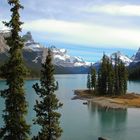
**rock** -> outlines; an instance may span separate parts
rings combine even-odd
[[[87,102],[83,102],[84,106],[85,105],[89,104]]]
[[[98,140],[108,140],[102,137],[99,137]]]

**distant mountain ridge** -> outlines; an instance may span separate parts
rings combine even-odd
[[[60,49],[54,46],[52,46],[51,49],[53,53],[53,62],[55,66],[56,72],[56,73],[63,74],[74,74],[87,73],[91,64],[90,63],[83,60],[83,58],[72,56],[68,55],[67,50],[65,49]],[[39,71],[41,67],[41,63],[43,63],[47,54],[47,48],[43,47],[40,43],[34,41],[31,32],[28,32],[22,37],[24,41],[23,56],[26,64],[28,68],[36,72],[36,73],[39,72]],[[115,55],[117,55],[127,67],[132,67],[138,65],[140,65],[140,49],[139,49],[136,54],[131,58],[125,55],[120,52],[119,51],[114,53],[107,57],[114,63]],[[0,30],[0,60],[1,60],[0,64],[1,64],[8,58],[8,54],[7,52],[9,48],[6,44],[6,42],[4,38],[5,37],[10,35],[10,33],[11,32],[2,30],[1,32]],[[102,60],[99,61],[93,64],[93,68],[94,67],[98,69],[100,66]]]
[[[133,60],[127,56],[123,54],[119,51],[116,52],[111,54],[110,56],[106,55],[107,58],[111,60],[109,61],[112,61],[112,64],[115,64],[115,57],[116,55],[118,59],[119,58],[125,65],[127,68],[133,61]],[[93,68],[94,67],[97,69],[99,69],[100,65],[102,61],[102,58],[101,60],[93,64]]]
[[[67,54],[67,50],[63,49],[59,49],[54,46],[52,46],[51,49],[53,53],[53,62],[55,66],[56,71],[54,72],[62,74],[64,73],[68,74],[69,73],[75,74],[80,73],[87,73],[89,67],[89,63],[85,62],[82,58],[78,57],[71,56]],[[39,71],[41,67],[41,63],[43,63],[47,54],[47,48],[43,47],[40,43],[34,41],[33,36],[32,38],[31,32],[27,32],[23,37],[24,43],[23,53],[23,57],[28,68],[34,71],[39,72]],[[0,60],[2,60],[4,61],[0,63],[2,63],[6,60],[8,56],[6,55],[8,54],[7,52],[9,48],[6,44],[6,42],[4,39],[5,36],[10,34],[6,32],[0,32]]]

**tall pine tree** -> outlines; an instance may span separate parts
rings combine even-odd
[[[107,67],[108,71],[107,84],[107,94],[110,95],[114,95],[114,75],[115,77],[114,72],[113,65],[112,64],[112,60],[111,62],[108,58]]]
[[[48,56],[47,54],[46,60],[44,64],[42,64],[41,76],[40,81],[40,86],[37,82],[33,87],[40,98],[40,101],[37,100],[34,109],[36,111],[36,115],[37,119],[35,120],[35,124],[37,124],[41,126],[41,129],[37,136],[32,139],[39,140],[55,140],[59,137],[61,136],[62,130],[59,125],[59,123],[60,113],[56,112],[56,110],[60,108],[62,105],[56,97],[55,93],[54,95],[55,90],[57,90],[57,85],[54,78],[54,67],[52,63],[52,56],[50,48],[48,51]]]
[[[120,91],[119,90],[119,77],[120,79],[119,75],[119,71],[118,67],[119,63],[119,59],[116,53],[115,58],[115,62],[114,71],[115,75],[114,80],[114,93],[115,95],[119,95]]]
[[[126,68],[123,62],[118,58],[117,53],[115,56],[115,64],[113,67],[112,61],[104,55],[102,61],[100,68],[98,72],[97,83],[96,81],[97,85],[97,93],[100,95],[122,95],[126,93],[127,89],[127,85],[128,73]]]
[[[92,91],[94,89],[95,92],[96,84],[96,72],[95,68],[92,68],[91,71],[91,85]]]
[[[88,73],[87,78],[87,87],[90,91],[91,87],[91,78],[90,73]]]
[[[100,95],[104,95],[107,94],[107,72],[108,74],[107,67],[107,58],[105,54],[104,53],[102,60],[101,66],[98,72],[98,92]]]
[[[126,68],[122,61],[120,61],[118,67],[118,73],[120,78],[119,79],[119,94],[122,95],[126,93],[127,89],[127,82],[128,78],[126,77],[128,77],[128,73]]]
[[[11,19],[9,22],[4,22],[6,26],[10,28],[11,30],[11,34],[10,36],[6,38],[7,45],[10,47],[9,54],[9,59],[1,68],[1,76],[6,79],[6,83],[8,87],[8,88],[2,91],[1,90],[1,95],[5,100],[5,108],[3,116],[4,120],[4,125],[0,133],[0,137],[5,140],[25,140],[28,138],[29,132],[29,124],[28,126],[25,120],[25,116],[27,112],[27,104],[25,98],[25,93],[23,88],[24,84],[24,78],[26,75],[26,71],[23,60],[22,55],[23,42],[19,34],[21,30],[21,26],[22,22],[20,21],[20,17],[19,12],[20,8],[24,8],[21,5],[19,0],[8,0],[9,5],[13,7],[9,10],[12,12]]]

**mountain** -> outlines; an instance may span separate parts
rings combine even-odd
[[[83,74],[88,72],[90,64],[82,59],[81,57],[77,57],[69,55],[66,49],[60,49],[54,46],[52,46],[51,49],[53,53],[53,61],[55,68],[55,72],[61,74],[76,74],[83,73]],[[33,75],[35,74],[38,75],[41,67],[41,62],[42,64],[45,60],[47,53],[47,48],[43,47],[40,43],[36,42],[33,38],[31,32],[28,32],[22,37],[24,41],[23,56],[26,66],[31,70]],[[127,66],[129,66],[129,68],[137,66],[140,66],[140,48],[137,53],[131,59],[127,56],[118,51],[119,52],[116,52],[107,57],[115,63],[115,55],[117,55],[123,63]],[[10,35],[10,32],[6,30],[1,30],[0,33],[0,65],[7,59],[9,55],[8,52],[9,47],[6,44],[4,37],[6,37]],[[93,64],[93,68],[94,66],[97,70],[99,68],[102,61],[102,60],[99,61]]]
[[[139,81],[140,77],[140,48],[139,48],[136,54],[136,55],[133,56],[133,60],[131,64],[130,62],[129,69],[129,78],[130,80],[134,80],[138,79]]]
[[[134,68],[134,69],[138,67],[140,67],[140,48],[139,48],[135,55],[132,56],[133,61],[130,63],[129,67],[130,69]]]
[[[9,36],[10,34],[10,32],[9,31],[1,30],[0,31],[0,53],[6,52],[9,48],[6,44],[6,42],[4,38]]]
[[[24,36],[23,34],[23,37],[22,37],[24,41],[24,49],[33,51],[36,52],[34,51],[38,52],[36,51],[40,52],[44,50],[45,48],[39,43],[35,42],[31,34],[31,32],[27,32]]]
[[[117,56],[125,65],[126,66],[128,67],[132,62],[132,59],[131,59],[127,56],[123,54],[119,51],[114,53],[113,53],[109,56],[106,55],[106,57],[107,57],[111,60],[114,65],[115,63],[115,56]],[[93,64],[93,68],[94,67],[98,70],[102,61],[102,58],[101,60]]]
[[[85,67],[89,66],[87,62],[85,62],[82,58],[78,57],[71,56],[67,54],[67,50],[65,49],[59,49],[54,46],[52,46],[51,49],[53,53],[54,58],[53,56],[53,58],[54,64],[58,66],[69,67],[81,67],[81,66]]]
[[[132,61],[132,59],[131,59],[127,56],[123,54],[119,51],[117,52],[116,52],[112,54],[111,55],[110,57],[114,64],[115,62],[115,56],[116,56],[126,65],[124,66],[129,66]]]
[[[86,62],[81,58],[68,55],[67,50],[63,49],[59,49],[54,46],[52,46],[51,49],[53,53],[53,61],[55,68],[55,72],[61,74],[72,74],[87,73],[89,66],[87,62]],[[22,37],[24,41],[23,55],[24,60],[26,65],[32,72],[31,74],[39,75],[37,74],[39,73],[41,66],[41,62],[42,64],[45,60],[47,53],[47,48],[43,47],[40,43],[34,41],[33,36],[32,38],[31,32],[28,32]],[[0,32],[0,60],[1,60],[0,64],[2,64],[8,57],[8,53],[7,53],[9,48],[6,44],[6,42],[4,38],[5,37],[11,34],[9,33],[11,32],[4,31],[6,32]]]
[[[133,60],[131,64],[132,65],[136,65],[134,64],[140,63],[140,48],[139,48],[136,54],[137,55],[133,55]]]

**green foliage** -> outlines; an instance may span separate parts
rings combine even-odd
[[[55,80],[53,74],[54,76],[54,67],[52,63],[52,58],[50,48],[48,51],[48,56],[47,54],[46,60],[44,64],[42,64],[41,76],[40,80],[40,84],[36,83],[33,87],[40,98],[40,101],[37,100],[34,109],[36,112],[36,117],[37,117],[34,123],[40,125],[41,127],[41,129],[37,136],[32,139],[41,140],[55,140],[59,137],[61,136],[62,130],[59,125],[59,123],[60,113],[56,112],[56,110],[60,108],[62,105],[59,101],[54,93],[57,89],[58,88],[58,84]]]
[[[128,75],[127,70],[125,66],[122,61],[120,61],[116,54],[115,59],[115,65],[113,66],[111,61],[107,56],[103,55],[101,66],[99,70],[98,71],[98,75],[96,79],[96,71],[93,69],[92,69],[90,74],[88,74],[87,81],[87,85],[88,89],[90,87],[94,88],[98,95],[112,95],[110,96],[118,95],[122,95],[126,93],[127,89],[127,83]],[[89,81],[91,77],[91,82],[89,82]]]
[[[96,71],[93,67],[93,69],[91,69],[91,87],[92,89],[96,89]]]
[[[27,104],[25,99],[25,95],[23,87],[24,85],[24,77],[26,76],[26,72],[27,72],[25,67],[23,61],[21,50],[23,47],[23,42],[20,36],[19,37],[19,32],[22,31],[20,27],[22,23],[20,20],[19,9],[23,8],[20,4],[19,0],[9,0],[8,3],[12,6],[11,10],[12,14],[11,19],[8,23],[4,22],[7,27],[11,28],[11,36],[7,37],[6,40],[7,44],[10,48],[9,52],[10,56],[8,61],[2,66],[1,67],[1,76],[6,79],[6,83],[8,86],[8,88],[2,91],[1,90],[1,95],[5,100],[5,106],[6,106],[4,111],[3,118],[5,123],[3,128],[1,130],[0,137],[5,140],[26,140],[28,139],[29,131],[29,125],[26,124],[25,116],[27,112]]]
[[[128,76],[128,72],[126,68],[122,62],[120,61],[118,68],[119,66],[118,70],[119,68],[119,78],[120,76],[119,80],[121,80],[119,82],[120,94],[125,94],[127,90],[127,84]]]
[[[108,73],[107,64],[107,60],[108,60],[104,54],[103,57],[102,61],[101,66],[98,73],[98,83],[97,87],[98,89],[98,93],[101,95],[103,95],[107,94],[107,77]]]
[[[87,78],[87,87],[90,91],[91,87],[91,78],[90,73],[88,73]]]
[[[114,86],[115,74],[112,63],[109,59],[108,61],[107,66],[108,71],[107,76],[107,94],[109,95],[113,95],[114,93]]]
[[[114,73],[115,73],[114,78],[114,93],[115,95],[119,94],[119,77],[120,79],[119,74],[118,72],[119,72],[118,68],[119,62],[117,55],[115,55],[115,60]]]
[[[94,89],[95,91],[96,85],[96,71],[93,67],[92,69],[92,65],[91,64],[90,71],[87,76],[87,87],[90,91],[92,89],[93,90]]]

